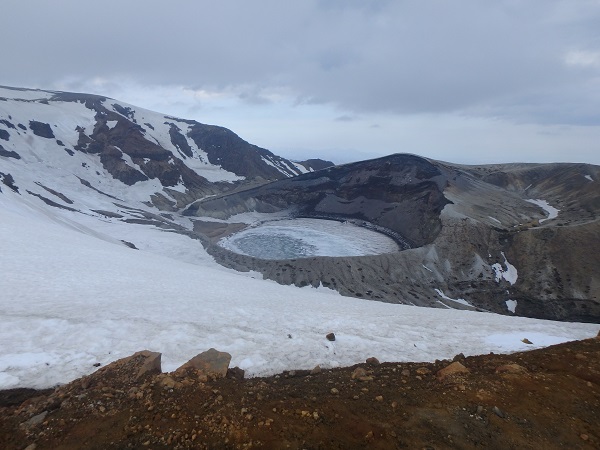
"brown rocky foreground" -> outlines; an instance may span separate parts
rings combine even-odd
[[[43,391],[12,390],[0,392],[0,449],[156,449],[177,448],[355,449],[433,449],[456,448],[517,449],[563,448],[574,449],[600,448],[600,337],[511,355],[486,355],[426,363],[379,363],[374,357],[359,365],[341,369],[287,372],[267,378],[240,379],[241,371],[229,369],[225,378],[207,369],[203,362],[190,364],[171,374],[160,374],[160,353],[142,352],[109,365],[88,376],[53,390]],[[223,355],[214,352],[221,364]]]

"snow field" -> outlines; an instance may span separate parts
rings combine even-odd
[[[526,201],[534,204],[538,206],[544,210],[548,214],[548,218],[540,219],[539,224],[557,217],[560,210],[550,205],[546,200],[538,199],[527,199]]]
[[[596,336],[598,325],[554,322],[464,311],[420,308],[342,297],[331,291],[292,287],[247,277],[219,267],[190,240],[186,241],[201,255],[191,264],[152,253],[154,247],[163,248],[175,243],[174,253],[184,252],[185,237],[149,228],[135,239],[135,229],[122,223],[116,230],[130,230],[132,241],[142,249],[147,241],[148,251],[131,249],[99,237],[113,229],[107,221],[91,236],[91,222],[77,230],[16,202],[21,198],[4,192],[0,197],[0,236],[3,246],[0,256],[0,318],[0,389],[19,387],[49,387],[92,372],[94,362],[105,364],[143,349],[163,352],[163,370],[170,371],[210,346],[232,354],[232,365],[244,368],[249,376],[269,375],[288,369],[309,369],[317,365],[332,367],[355,364],[373,355],[383,361],[421,361],[449,358],[460,352],[471,354],[520,350],[524,347],[520,339],[529,338],[534,344],[526,347],[533,348],[553,343]],[[326,341],[325,335],[330,332],[336,333],[336,342]]]

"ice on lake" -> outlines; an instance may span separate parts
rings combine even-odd
[[[393,239],[381,233],[346,222],[317,219],[304,219],[292,219],[269,222],[247,229],[221,240],[218,244],[231,251],[263,259],[291,259],[318,256],[355,256],[379,254],[397,251],[399,247]]]

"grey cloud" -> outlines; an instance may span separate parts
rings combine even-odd
[[[265,90],[285,88],[295,96],[298,103],[329,103],[351,113],[390,112],[398,114],[462,112],[544,123],[597,123],[598,90],[588,92],[599,70],[575,70],[564,65],[564,54],[575,49],[599,51],[600,3],[582,0],[535,0],[527,2],[466,0],[459,2],[432,0],[427,2],[314,0],[283,2],[279,0],[166,2],[154,0],[87,2],[64,0],[58,2],[5,0],[2,7],[4,20],[0,36],[5,45],[1,84],[48,86],[60,80],[124,77],[151,84],[177,84],[201,88],[238,90],[240,99],[254,104],[268,102]]]
[[[351,122],[356,120],[356,118],[355,116],[347,115],[342,115],[335,118],[335,121],[344,122]]]

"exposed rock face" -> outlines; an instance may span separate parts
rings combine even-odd
[[[294,176],[301,173],[293,163],[273,154],[267,150],[248,143],[231,131],[222,127],[195,123],[190,129],[189,136],[198,146],[206,151],[209,160],[212,164],[219,165],[224,169],[240,176],[251,177],[260,177],[267,180],[280,179],[286,176]]]
[[[223,219],[237,213],[252,210],[263,212],[273,212],[294,208],[299,216],[363,220],[399,234],[416,247],[430,242],[441,229],[440,212],[449,201],[443,196],[444,179],[439,169],[425,159],[409,155],[393,155],[388,157],[339,166],[277,182],[228,196],[213,198],[195,203],[188,207],[186,214],[205,215]]]
[[[309,160],[300,161],[297,163],[303,166],[309,171],[315,171],[324,169],[335,165],[333,162],[325,160],[317,159],[307,159]]]
[[[4,157],[17,159],[21,159],[20,155],[14,151],[10,150],[6,150],[0,143],[0,156]]]
[[[55,137],[53,131],[48,123],[39,122],[32,119],[29,123],[31,129],[36,136],[38,136],[50,139]]]

